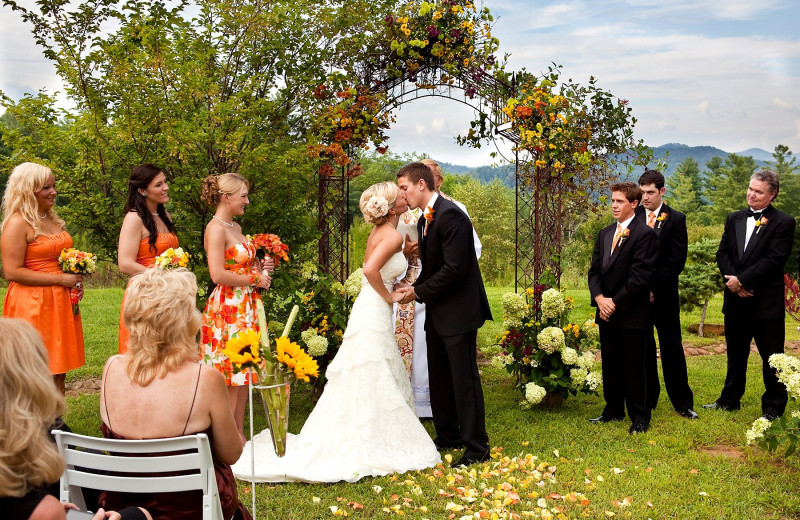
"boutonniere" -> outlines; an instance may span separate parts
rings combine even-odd
[[[768,218],[762,216],[757,220],[755,224],[756,226],[756,234],[758,234],[762,227],[766,226],[768,222]]]
[[[661,228],[663,222],[668,219],[668,214],[667,212],[663,212],[655,219],[658,223],[657,228]]]
[[[629,237],[630,233],[630,229],[629,228],[625,228],[620,231],[620,233],[617,245],[618,247],[621,246],[624,240]]]
[[[424,229],[423,236],[426,236],[427,234],[428,225],[432,223],[434,219],[434,216],[435,210],[429,206],[426,206],[426,209],[424,215],[423,215],[426,221],[426,224]]]

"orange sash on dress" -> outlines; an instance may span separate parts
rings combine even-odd
[[[47,286],[31,286],[10,282],[5,298],[3,312],[5,317],[22,319],[32,324],[41,335],[48,352],[50,370],[52,374],[62,374],[85,365],[84,344],[81,316],[73,314],[69,293],[69,288],[55,285]],[[37,272],[62,273],[58,263],[58,257],[62,250],[73,246],[73,241],[67,230],[55,235],[39,235],[34,241],[27,245],[23,267]]]
[[[136,262],[145,267],[151,267],[154,263],[156,257],[168,249],[178,247],[178,241],[177,236],[173,233],[158,233],[155,244],[155,252],[153,252],[148,241],[149,237],[141,240],[137,255]],[[124,354],[127,350],[127,345],[129,338],[129,333],[124,324],[123,313],[125,298],[124,293],[120,311],[119,329],[118,350],[120,354]]]

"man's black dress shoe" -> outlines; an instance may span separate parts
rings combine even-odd
[[[649,429],[649,424],[639,423],[638,422],[632,424],[629,430],[629,434],[635,434],[644,433],[648,431]]]
[[[777,420],[780,416],[776,415],[778,414],[770,413],[764,413],[763,415],[763,419],[764,418],[771,422]]]
[[[482,455],[476,456],[463,456],[457,461],[451,467],[465,467],[470,465],[487,461],[491,458],[489,450]]]
[[[618,417],[620,418],[614,417],[609,417],[604,415],[600,415],[599,417],[589,419],[589,422],[594,424],[601,423],[606,423],[616,421],[620,421],[624,418]]]
[[[731,405],[714,402],[715,403],[705,404],[701,406],[705,409],[714,410],[735,411],[740,409],[740,405]]]
[[[699,418],[698,414],[692,409],[690,408],[686,408],[681,410],[676,410],[677,413],[681,416],[688,419],[697,419]]]
[[[448,443],[441,441],[437,436],[433,441],[438,451],[445,451],[463,449],[464,445],[460,443]]]

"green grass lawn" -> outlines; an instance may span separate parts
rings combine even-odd
[[[305,485],[301,484],[256,485],[257,518],[306,519],[346,515],[356,518],[407,516],[411,518],[480,518],[480,511],[496,511],[500,519],[512,514],[536,518],[561,513],[568,518],[627,518],[780,519],[800,517],[800,459],[795,456],[788,459],[745,445],[745,432],[760,413],[761,376],[758,356],[750,356],[748,387],[739,412],[700,412],[700,421],[687,421],[671,411],[665,392],[653,416],[650,433],[629,437],[627,422],[591,426],[586,420],[601,413],[602,397],[582,395],[568,400],[560,408],[523,410],[517,405],[520,397],[508,375],[487,365],[481,366],[487,409],[487,427],[495,455],[491,463],[456,472],[445,463],[441,467],[408,475],[366,479],[354,484]],[[87,349],[87,366],[70,374],[68,380],[99,376],[105,359],[116,351],[117,325],[122,289],[90,289],[81,305]],[[725,356],[705,356],[688,358],[689,376],[697,408],[717,397],[725,375]],[[68,398],[67,422],[78,434],[99,435],[99,395],[86,394]],[[298,432],[312,407],[308,386],[298,384],[293,387],[290,431]],[[487,288],[497,324],[488,323],[480,332],[481,343],[490,343],[501,330],[500,296],[509,288]],[[581,322],[591,314],[586,290],[567,291],[576,299],[575,320]],[[708,322],[721,322],[721,299],[712,302]],[[256,405],[254,426],[257,432],[265,426],[264,411]],[[240,495],[250,508],[250,484],[240,483]],[[787,319],[787,341],[799,339],[794,324]],[[699,311],[682,316],[685,325],[697,319]],[[685,335],[683,340],[695,343],[699,340]]]

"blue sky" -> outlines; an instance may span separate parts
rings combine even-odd
[[[691,145],[712,145],[733,153],[755,147],[771,151],[778,144],[787,144],[796,154],[800,152],[800,3],[794,0],[631,0],[627,1],[605,0],[541,1],[537,0],[488,0],[484,2],[497,18],[492,33],[500,39],[501,53],[510,53],[508,70],[544,71],[552,61],[564,65],[564,74],[582,83],[595,76],[600,86],[629,101],[638,120],[636,134],[652,147],[673,141]],[[473,150],[458,147],[453,138],[467,129],[473,111],[454,101],[431,98],[404,104],[390,133],[389,147],[396,152],[420,152],[451,163],[477,165],[492,163],[488,148]],[[51,64],[42,57],[25,25],[7,8],[0,8],[0,89],[14,99],[45,86],[51,93],[61,88]],[[508,148],[499,142],[501,151]]]

